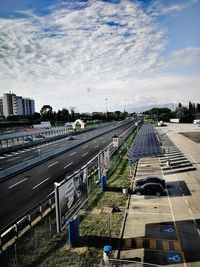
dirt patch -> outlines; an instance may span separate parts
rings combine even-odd
[[[200,132],[183,132],[179,133],[181,134],[193,141],[197,143],[200,143]]]

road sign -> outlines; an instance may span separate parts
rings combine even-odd
[[[162,227],[161,228],[161,232],[164,233],[170,234],[175,233],[175,228],[173,226],[167,225]]]
[[[181,253],[173,252],[166,252],[164,256],[165,257],[165,261],[168,263],[179,263],[183,262],[183,261]]]

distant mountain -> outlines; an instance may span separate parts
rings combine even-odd
[[[173,112],[175,109],[178,105],[179,104],[171,103],[167,103],[165,104],[156,104],[156,106],[152,104],[153,105],[148,105],[136,107],[127,107],[127,112],[131,113],[136,112],[142,112],[147,111],[151,109],[156,107],[157,108],[168,108],[172,110]]]

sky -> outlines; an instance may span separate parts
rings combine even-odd
[[[78,112],[84,112],[124,110],[132,110],[141,106],[155,105],[180,102],[186,106],[190,100],[195,103],[200,102],[200,0],[112,0],[0,0],[0,96],[9,91],[18,95],[34,98],[38,113],[43,105],[51,105],[55,111],[59,109],[75,107]]]

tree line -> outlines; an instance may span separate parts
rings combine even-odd
[[[180,122],[190,123],[193,122],[194,119],[196,119],[200,118],[200,105],[199,103],[195,104],[190,101],[189,102],[188,106],[181,105],[183,104],[179,102],[178,105],[174,111],[168,108],[153,108],[149,110],[144,112],[144,114],[148,115],[151,119],[159,121],[164,121],[169,122],[170,120],[170,118],[175,118],[179,119]]]

